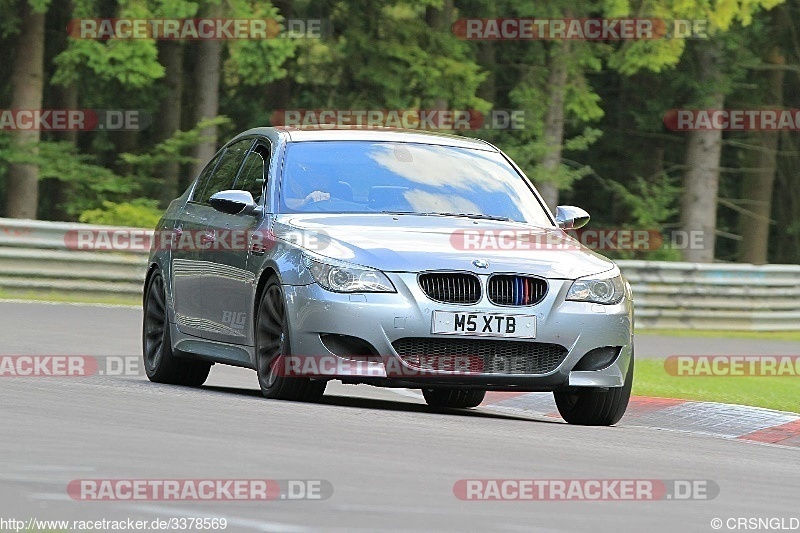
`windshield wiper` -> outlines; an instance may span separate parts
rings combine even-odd
[[[472,213],[455,213],[446,212],[442,213],[437,213],[437,215],[444,216],[464,217],[474,219],[481,219],[503,221],[511,221],[511,218],[506,217],[491,215]]]
[[[402,215],[431,216],[454,217],[462,217],[474,219],[481,219],[501,221],[511,221],[511,218],[499,216],[471,213],[434,212],[423,212],[401,211],[381,211],[385,214]]]

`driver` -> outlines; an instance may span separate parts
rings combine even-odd
[[[330,193],[318,190],[314,190],[303,198],[299,206],[305,205],[309,203],[330,200]]]
[[[304,164],[298,163],[291,173],[288,180],[287,194],[283,197],[288,208],[297,209],[309,204],[324,201],[330,200],[331,196],[330,191],[331,187],[330,181],[324,173],[315,173]],[[309,189],[313,189],[308,193]]]

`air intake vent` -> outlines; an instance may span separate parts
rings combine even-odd
[[[456,304],[475,304],[481,299],[481,285],[478,276],[466,273],[456,273],[446,272],[444,273],[424,273],[419,276],[419,284],[423,291],[430,299],[438,302]]]
[[[487,293],[490,301],[496,305],[511,306],[529,306],[539,303],[545,296],[547,292],[547,282],[541,278],[515,275],[493,275],[489,280]]]
[[[480,374],[544,374],[554,371],[564,360],[568,352],[565,347],[555,344],[518,341],[472,339],[401,338],[393,342],[393,347],[406,364],[416,368],[431,369],[435,370],[446,364],[453,356],[460,359],[455,365],[463,371]]]

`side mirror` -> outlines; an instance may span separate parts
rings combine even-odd
[[[250,192],[239,190],[224,190],[216,193],[211,196],[209,200],[209,204],[218,211],[229,214],[242,214],[244,215],[257,213],[260,209],[253,198]]]
[[[558,206],[556,213],[556,221],[559,227],[563,229],[577,229],[586,225],[590,219],[590,215],[584,210],[578,207],[572,206]]]

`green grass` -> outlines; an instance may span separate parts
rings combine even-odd
[[[142,303],[141,296],[135,295],[82,294],[63,291],[19,290],[0,289],[0,300],[8,299],[64,303],[93,303],[113,305],[128,305],[140,307]]]
[[[672,376],[666,373],[663,359],[636,359],[633,394],[637,395],[739,404],[800,413],[800,376],[762,377],[688,377]]]
[[[693,337],[716,338],[732,338],[789,341],[800,341],[800,330],[796,331],[738,331],[716,330],[671,329],[636,329],[636,335],[655,335],[673,337]]]

